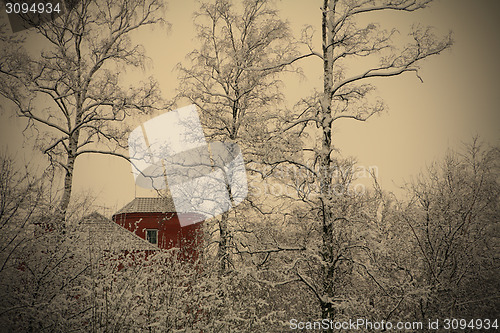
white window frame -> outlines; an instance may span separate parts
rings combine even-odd
[[[146,229],[145,235],[145,239],[150,243],[155,245],[158,246],[158,229]],[[156,233],[156,243],[153,243],[149,240],[148,235],[148,231],[155,231]]]

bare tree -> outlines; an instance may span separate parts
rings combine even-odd
[[[4,24],[1,40],[2,46],[0,66],[0,95],[11,102],[19,116],[27,119],[28,126],[40,133],[38,144],[53,164],[62,167],[65,175],[63,194],[59,206],[61,214],[65,214],[70,201],[75,163],[79,156],[90,153],[111,154],[119,155],[127,130],[124,120],[135,112],[149,112],[158,100],[158,91],[156,82],[150,79],[140,87],[125,89],[120,86],[123,69],[127,67],[141,67],[145,62],[144,48],[131,42],[131,33],[143,27],[164,21],[158,14],[163,7],[161,0],[127,0],[123,1],[109,0],[82,0],[71,9],[53,21],[38,25],[27,32],[41,39],[42,50],[39,56],[33,56],[29,49],[28,40],[19,36],[8,36]]]
[[[317,298],[321,308],[322,318],[335,319],[338,306],[347,300],[342,295],[342,285],[337,278],[350,272],[345,263],[357,265],[350,255],[354,249],[362,249],[363,245],[353,239],[352,228],[344,229],[348,225],[352,226],[362,207],[355,196],[346,195],[347,191],[339,190],[339,186],[344,188],[352,183],[351,172],[342,172],[342,161],[335,155],[332,127],[340,118],[364,121],[385,109],[382,101],[372,97],[375,88],[374,79],[393,77],[412,72],[419,78],[418,67],[422,60],[438,54],[452,45],[451,35],[441,38],[435,37],[429,27],[414,26],[411,31],[409,44],[399,47],[394,38],[395,30],[386,31],[375,23],[363,23],[373,14],[390,11],[411,12],[424,8],[430,4],[431,0],[324,0],[321,7],[321,52],[317,52],[312,42],[311,28],[306,28],[303,33],[303,41],[311,52],[301,57],[292,58],[281,65],[286,65],[307,56],[321,59],[323,71],[323,88],[297,104],[298,110],[297,116],[285,119],[283,131],[298,130],[299,136],[314,135],[313,146],[307,146],[303,149],[314,162],[307,165],[295,159],[275,162],[299,165],[306,174],[301,186],[312,184],[318,191],[302,192],[301,200],[307,203],[311,213],[305,220],[318,225],[317,236],[321,241],[317,243],[317,251],[321,273],[317,276],[306,273],[314,271],[307,263],[303,271],[295,270],[299,278]],[[366,68],[357,72],[347,70],[348,66],[361,58],[372,60],[361,62]]]
[[[476,138],[467,148],[465,155],[450,151],[444,160],[429,167],[428,171],[409,184],[408,189],[414,201],[408,204],[402,216],[410,237],[415,241],[415,257],[420,259],[412,269],[420,287],[428,291],[416,301],[415,315],[423,318],[453,314],[468,317],[494,315],[499,307],[500,292],[493,276],[498,276],[499,267],[493,258],[498,251],[498,232],[494,226],[499,217],[499,200],[500,192],[498,163],[499,159],[498,150],[482,148]]]
[[[84,247],[74,245],[70,237],[53,231],[54,227],[59,221],[50,197],[52,192],[50,176],[37,178],[30,174],[34,173],[28,167],[24,170],[18,169],[10,156],[2,154],[0,160],[0,278],[0,321],[2,329],[14,332],[31,332],[47,330],[58,331],[67,331],[84,311],[77,299],[87,266],[80,255],[86,251]],[[68,220],[76,223],[78,213],[69,208],[67,216]],[[85,212],[86,205],[79,201],[78,208]]]
[[[210,139],[238,143],[246,159],[255,160],[252,156],[269,148],[273,118],[277,118],[274,110],[282,97],[278,74],[284,70],[284,66],[273,66],[282,63],[294,54],[294,48],[287,24],[279,18],[276,10],[272,8],[270,1],[264,0],[248,0],[238,5],[226,0],[217,0],[212,3],[203,3],[196,14],[197,36],[201,43],[200,47],[189,54],[190,66],[179,65],[181,84],[177,98],[184,98],[197,105],[201,111],[201,119]],[[218,220],[219,241],[218,254],[222,272],[226,272],[231,264],[229,260],[232,234],[228,225],[229,213],[224,213]],[[249,72],[248,68],[260,68]]]

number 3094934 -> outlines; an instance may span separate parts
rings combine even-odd
[[[61,8],[61,4],[58,2],[53,3],[49,2],[36,2],[32,3],[22,2],[5,2],[5,10],[7,14],[43,14],[60,13],[62,9]]]

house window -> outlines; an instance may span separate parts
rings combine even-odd
[[[146,240],[153,244],[157,245],[158,241],[158,230],[156,229],[147,229],[146,232]]]

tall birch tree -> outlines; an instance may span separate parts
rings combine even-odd
[[[149,112],[158,98],[158,89],[155,81],[151,79],[134,88],[126,89],[121,86],[124,68],[140,68],[145,62],[144,48],[132,41],[131,36],[136,30],[163,22],[160,14],[163,7],[161,0],[80,0],[73,8],[54,20],[34,27],[18,35],[9,35],[4,24],[2,28],[0,67],[0,95],[11,102],[18,116],[26,119],[29,127],[40,133],[37,143],[53,164],[62,168],[64,175],[64,188],[59,207],[60,214],[65,215],[71,198],[75,164],[79,156],[91,153],[120,155],[120,148],[125,147],[127,130],[124,120],[135,112]],[[33,39],[41,41],[34,46],[28,43]],[[41,45],[42,51],[30,49]]]
[[[320,59],[323,70],[322,89],[297,104],[298,110],[297,116],[286,119],[283,130],[301,129],[298,133],[302,136],[313,133],[314,140],[304,140],[304,150],[310,153],[312,163],[303,167],[307,176],[303,183],[311,183],[316,190],[302,193],[300,197],[311,214],[303,216],[305,222],[316,226],[317,239],[309,245],[316,246],[316,253],[312,256],[320,269],[311,269],[311,261],[304,261],[302,267],[299,260],[293,261],[296,276],[316,298],[321,309],[321,318],[334,319],[340,314],[339,310],[349,298],[344,287],[352,268],[357,265],[352,256],[354,251],[364,251],[366,247],[359,238],[354,237],[353,228],[354,218],[364,207],[357,196],[348,195],[347,187],[354,181],[351,167],[345,165],[335,153],[333,126],[341,119],[350,119],[363,122],[385,109],[383,101],[373,97],[377,80],[399,76],[407,73],[414,74],[420,81],[419,66],[423,60],[443,52],[452,45],[451,35],[436,37],[431,28],[418,25],[411,27],[410,41],[401,47],[395,39],[396,30],[386,30],[376,23],[365,23],[377,19],[373,15],[385,12],[413,12],[427,7],[432,0],[323,0],[321,7],[321,46],[318,50],[313,43],[310,28],[304,30],[303,36],[310,53],[303,55]],[[282,64],[290,64],[302,57],[290,59]],[[298,165],[296,160],[287,162]]]
[[[274,111],[282,97],[278,74],[284,70],[286,66],[274,66],[284,62],[295,52],[287,23],[279,18],[278,13],[269,0],[248,0],[234,4],[226,0],[217,0],[213,2],[203,2],[195,16],[195,22],[200,46],[188,55],[189,65],[179,65],[181,83],[179,88],[178,99],[186,99],[197,106],[201,113],[201,120],[209,138],[214,140],[238,143],[246,160],[257,160],[250,157],[257,154],[256,150],[262,153],[270,143],[272,122],[276,115]],[[232,233],[228,225],[229,213],[224,213],[218,220],[218,255],[221,273],[229,270]],[[249,71],[248,68],[259,68]]]

